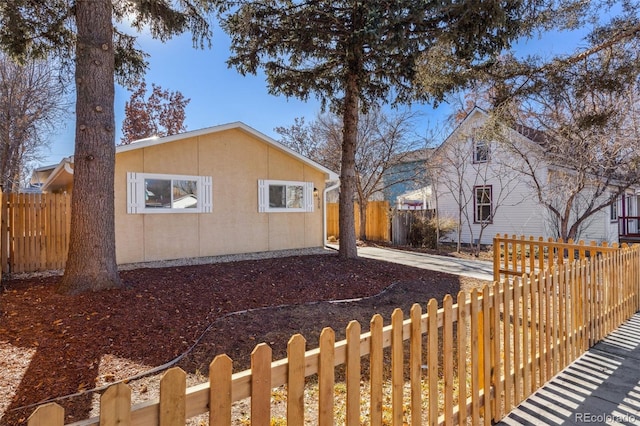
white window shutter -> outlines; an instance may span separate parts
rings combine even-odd
[[[314,186],[312,182],[305,182],[305,191],[304,195],[305,211],[308,212],[313,212],[314,210],[314,193],[313,195]]]
[[[268,188],[267,184],[265,180],[258,180],[258,212],[265,212],[267,208],[268,204]]]
[[[127,175],[127,214],[135,214],[141,211],[144,207],[144,181],[138,173],[128,172]]]
[[[202,204],[201,207],[201,211],[205,213],[211,213],[213,208],[212,191],[212,176],[204,176],[200,178],[199,198],[200,196]]]

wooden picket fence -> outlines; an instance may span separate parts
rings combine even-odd
[[[604,241],[601,245],[592,240],[588,245],[582,240],[576,244],[572,239],[565,243],[562,239],[555,240],[551,238],[545,239],[541,237],[537,238],[533,237],[498,235],[494,238],[493,247],[494,280],[499,280],[505,277],[520,277],[525,273],[531,275],[538,271],[543,271],[556,264],[572,263],[576,260],[601,256],[605,254],[618,251],[619,247],[617,243],[610,245]]]
[[[3,273],[13,273],[30,272],[60,269],[64,268],[68,250],[68,246],[70,223],[70,206],[71,196],[66,194],[18,193],[20,194],[0,194],[1,200],[0,249],[1,269]]]
[[[483,424],[488,425],[501,419],[517,404],[640,309],[640,246],[623,248],[579,261],[558,263],[533,275],[491,284],[467,294],[459,291],[455,305],[451,295],[445,297],[440,308],[436,299],[429,300],[425,313],[420,305],[414,304],[407,318],[399,308],[393,312],[390,324],[384,325],[381,315],[373,315],[368,332],[362,333],[360,324],[354,321],[346,327],[346,340],[335,342],[335,332],[328,327],[322,331],[318,348],[307,350],[304,337],[295,334],[289,341],[287,358],[273,362],[271,348],[265,344],[256,345],[251,357],[251,369],[233,374],[231,358],[221,354],[211,362],[208,382],[187,389],[185,372],[176,368],[167,371],[161,381],[159,399],[131,406],[131,389],[123,383],[113,385],[101,397],[99,416],[74,425],[177,425],[194,416],[206,415],[210,425],[230,425],[232,421],[232,403],[250,397],[252,426],[271,424],[272,389],[286,385],[287,425],[303,425],[305,420],[305,379],[313,375],[317,377],[317,425],[333,425],[336,405],[344,397],[346,425],[360,424],[362,415],[371,425],[380,425],[384,420],[396,425]],[[64,424],[64,409],[54,402],[37,408],[28,421],[30,426],[43,425],[59,426]],[[335,391],[336,366],[345,366],[346,397]],[[368,388],[361,385],[362,357],[369,358]],[[384,386],[392,388],[390,400],[384,397]],[[579,245],[564,244],[565,250],[579,249]]]
[[[386,242],[390,241],[389,201],[370,201],[367,206],[367,213],[366,235],[368,240],[373,241],[382,241]],[[339,238],[339,203],[327,203],[327,220],[326,237],[332,237]],[[354,218],[355,222],[356,236],[359,235],[361,223],[358,203],[354,203]]]

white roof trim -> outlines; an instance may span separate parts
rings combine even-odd
[[[63,171],[69,174],[73,175],[73,167],[70,165],[73,164],[73,156],[63,158],[60,162],[51,173],[48,177],[46,181],[42,185],[42,191],[44,192],[48,191],[49,187],[55,180]]]
[[[234,122],[232,123],[224,124],[164,137],[155,137],[138,140],[126,145],[120,145],[116,147],[116,153],[125,152],[177,141],[184,139],[230,130],[237,129],[244,131],[264,141],[278,149],[285,152],[310,166],[319,170],[327,174],[327,180],[334,180],[338,179],[338,175],[325,167],[283,145],[272,138],[241,122]]]

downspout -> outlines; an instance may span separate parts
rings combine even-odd
[[[334,185],[329,187],[325,187],[323,191],[323,224],[322,229],[323,247],[328,248],[331,248],[326,245],[327,240],[327,208],[326,210],[327,202],[327,193],[332,190],[336,189],[340,187],[340,180]]]

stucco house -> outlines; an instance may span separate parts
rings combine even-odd
[[[317,247],[324,246],[324,227],[325,191],[328,181],[339,179],[336,173],[298,154],[269,137],[240,122],[236,122],[160,138],[151,138],[116,147],[115,176],[115,208],[116,258],[118,264],[185,258]],[[73,156],[62,160],[46,178],[42,185],[43,192],[73,192]]]
[[[557,225],[545,206],[539,203],[529,176],[521,172],[523,157],[516,155],[505,146],[517,146],[520,153],[531,153],[527,161],[536,162],[534,167],[537,179],[541,182],[560,182],[572,173],[561,164],[552,164],[546,158],[541,147],[540,133],[524,128],[505,128],[506,136],[509,140],[508,144],[489,139],[481,129],[489,118],[488,113],[476,107],[434,152],[431,166],[436,168],[432,191],[439,217],[449,217],[460,223],[460,241],[466,243],[491,244],[494,236],[498,234],[542,236],[555,238],[559,235]],[[629,188],[612,204],[596,213],[581,225],[578,238],[586,241],[617,242],[637,231],[638,193],[634,188]],[[610,198],[615,191],[612,187],[601,196]],[[457,241],[457,233],[447,235],[450,240]],[[558,204],[564,202],[558,194]],[[575,209],[581,209],[577,203]]]

